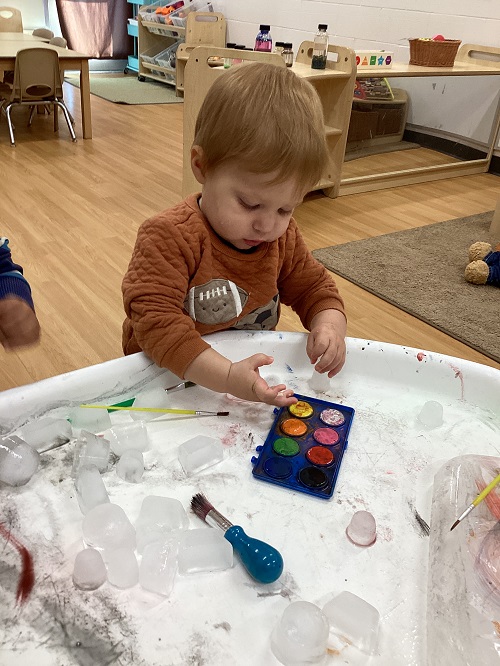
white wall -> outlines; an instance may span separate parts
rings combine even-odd
[[[23,24],[24,30],[30,32],[34,29],[42,27],[49,27],[56,35],[60,35],[60,30],[56,7],[55,0],[6,0],[5,6],[13,7],[18,9],[22,12]]]
[[[270,23],[273,40],[293,41],[295,52],[303,40],[312,39],[319,22],[327,23],[331,42],[355,49],[382,49],[394,51],[394,60],[407,63],[409,59],[408,37],[431,37],[439,33],[450,39],[461,39],[463,43],[473,43],[500,47],[500,0],[389,0],[214,0],[214,4],[223,12],[228,20],[228,40],[252,46],[260,23]],[[474,142],[487,143],[493,115],[499,95],[500,77],[460,77],[408,79],[398,81],[408,91],[411,99],[409,123],[471,138]]]

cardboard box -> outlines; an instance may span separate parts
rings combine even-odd
[[[355,50],[356,58],[357,70],[374,70],[391,68],[392,66],[393,52],[382,50]]]

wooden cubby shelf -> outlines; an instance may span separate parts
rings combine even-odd
[[[356,73],[355,56],[353,50],[330,44],[326,70],[316,70],[311,68],[313,45],[311,41],[305,41],[299,48],[296,60],[292,66],[292,71],[300,77],[308,80],[313,85],[322,103],[329,157],[322,177],[314,189],[322,189],[329,197],[336,197],[339,190],[342,166],[344,159]],[[221,62],[236,59],[246,61],[267,62],[281,67],[285,66],[284,60],[279,54],[210,47],[191,48],[187,53],[183,52],[185,45],[181,45],[182,56],[189,55],[187,61],[178,59],[177,68],[182,61],[185,68],[182,84],[185,88],[184,129],[183,196],[200,189],[191,171],[190,150],[194,135],[194,126],[199,109],[208,90],[218,76],[223,76],[226,70],[222,67],[210,66],[210,60],[216,58]]]

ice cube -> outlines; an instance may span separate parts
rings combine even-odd
[[[179,446],[178,454],[179,460],[185,472],[189,476],[194,474],[223,460],[223,447],[221,441],[217,439],[203,435],[199,435],[186,441]]]
[[[139,580],[139,566],[134,551],[126,548],[119,548],[111,550],[104,551],[104,558],[107,571],[107,577],[110,584],[122,589],[127,589],[136,585]]]
[[[66,443],[72,438],[72,429],[71,424],[65,419],[48,417],[44,417],[24,425],[21,430],[21,436],[28,444],[40,452]]]
[[[328,373],[320,373],[315,370],[314,369],[312,375],[308,382],[311,389],[317,392],[327,392],[330,388],[330,378],[328,377]]]
[[[139,569],[139,582],[142,588],[156,593],[168,597],[172,590],[177,569],[177,558],[178,544],[176,539],[160,542],[149,543],[144,549],[141,562]]]
[[[110,442],[102,437],[98,437],[88,431],[82,430],[79,437],[75,443],[72,472],[72,476],[75,477],[82,466],[92,464],[98,468],[100,472],[105,472],[108,466],[110,449]]]
[[[180,574],[188,574],[209,571],[215,571],[224,570],[233,566],[233,547],[219,530],[210,528],[201,528],[179,532],[179,542],[178,565]]]
[[[347,591],[346,590],[324,605],[323,612],[329,621],[330,631],[329,647],[338,647],[338,642],[334,638],[340,639],[344,644],[351,644],[360,650],[370,655],[377,653],[380,616],[378,610],[358,596]]]
[[[168,533],[174,530],[183,530],[188,528],[189,520],[185,510],[181,502],[177,499],[151,495],[144,498],[138,518],[136,522],[137,538],[137,549],[141,553],[147,544],[156,541],[164,540]]]
[[[120,458],[116,466],[116,472],[119,477],[125,481],[131,483],[138,483],[141,481],[144,471],[144,462],[143,455],[140,451],[134,450],[126,450]]]
[[[11,436],[0,439],[0,481],[12,486],[21,486],[26,484],[38,469],[40,458],[39,453],[27,443],[16,435]]]
[[[170,407],[170,400],[165,389],[159,388],[155,388],[139,393],[134,400],[133,407],[141,407],[160,408],[164,409]],[[141,411],[130,411],[130,416],[135,420],[139,420],[148,421],[162,416],[162,413]]]
[[[110,442],[111,449],[115,455],[120,456],[127,450],[133,449],[142,452],[147,450],[149,445],[149,440],[147,430],[145,423],[141,421],[130,424],[117,425],[103,432],[103,437]]]
[[[108,494],[98,468],[94,465],[83,465],[78,472],[75,481],[75,486],[77,494],[78,503],[83,514],[87,514],[90,510],[99,505],[110,502]]]
[[[96,409],[78,407],[71,411],[70,418],[73,427],[86,430],[92,433],[102,432],[111,426],[111,422],[109,414],[106,409]]]
[[[424,403],[417,417],[418,422],[427,429],[437,428],[443,424],[443,407],[441,403],[433,400]]]
[[[127,548],[134,551],[136,544],[136,539],[135,530],[121,507],[112,503],[105,503],[95,507],[88,512],[84,518],[82,527],[84,540],[87,545],[100,549],[107,550],[112,550],[118,548]]]
[[[329,633],[329,626],[327,618],[317,606],[309,602],[303,601],[297,601],[292,603],[285,609],[281,618],[274,629],[271,636],[271,648],[276,658],[283,664],[290,666],[309,664],[320,664],[325,659]]]
[[[352,542],[360,546],[367,546],[373,543],[376,539],[376,522],[372,514],[366,511],[356,511],[346,529],[347,535]]]
[[[94,590],[99,588],[106,580],[106,569],[101,554],[96,550],[92,548],[87,548],[78,553],[75,560],[73,574],[73,580],[75,587],[85,590]]]

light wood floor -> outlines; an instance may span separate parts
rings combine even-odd
[[[454,163],[460,160],[444,154],[423,147],[400,150],[372,155],[348,161],[343,165],[342,178],[353,178],[373,174],[377,174],[413,168],[423,167]]]
[[[5,119],[0,122],[0,234],[9,237],[15,259],[22,264],[31,283],[43,334],[40,346],[17,353],[5,353],[0,347],[0,391],[121,356],[121,325],[123,317],[120,284],[129,260],[138,227],[145,218],[180,200],[182,164],[182,104],[133,106],[115,105],[92,95],[94,140],[82,141],[79,120],[78,90],[65,83],[65,99],[76,118],[79,141],[73,145],[61,117],[59,139],[53,137],[51,116],[38,116],[28,130],[26,109],[15,110],[17,148],[9,148]],[[310,249],[397,231],[493,209],[500,193],[500,179],[490,175],[479,175],[331,199],[315,193],[295,213]],[[350,336],[381,340],[432,350],[500,367],[482,355],[344,280],[337,279],[347,304]],[[285,312],[280,325],[280,330],[303,330],[293,313]]]

